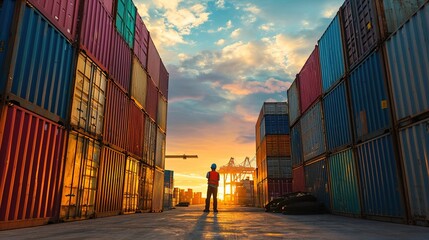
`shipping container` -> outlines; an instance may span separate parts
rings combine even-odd
[[[310,107],[308,111],[302,116],[301,120],[301,131],[303,151],[303,157],[304,161],[307,161],[322,154],[326,152],[325,139],[325,133],[323,121],[322,116],[322,111],[321,102],[318,102],[311,107]]]
[[[292,165],[290,157],[268,157],[266,158],[267,164],[267,177],[270,178],[292,178]]]
[[[158,128],[157,130],[156,140],[155,159],[155,166],[160,168],[163,169],[165,168],[165,159],[166,141],[166,134],[161,131]]]
[[[4,118],[3,128],[1,132],[0,159],[0,230],[46,224],[51,221],[58,221],[61,197],[60,193],[61,189],[62,173],[64,165],[63,161],[65,152],[65,130],[59,125],[17,106],[10,105],[3,107],[1,114]]]
[[[136,56],[133,57],[132,73],[131,84],[130,88],[131,97],[137,104],[140,108],[145,109],[146,109],[147,86],[147,84],[148,79],[146,71],[143,68],[139,63],[139,62]]]
[[[161,93],[164,97],[166,99],[168,99],[168,94],[169,78],[169,74],[162,60],[162,58],[160,64],[160,68],[159,79],[160,77],[159,89]]]
[[[140,164],[140,170],[139,174],[140,178],[139,187],[139,211],[150,212],[152,209],[153,187],[154,183],[154,168],[146,165],[147,164]]]
[[[108,147],[102,147],[102,153],[100,163],[99,177],[98,182],[97,188],[96,209],[96,216],[99,217],[118,215],[122,213],[123,206],[124,184],[125,177],[126,159],[125,154],[119,152],[112,149]]]
[[[8,83],[6,89],[6,94],[8,94],[8,100],[19,102],[24,107],[56,122],[61,121],[65,122],[67,118],[69,106],[73,64],[73,50],[72,46],[62,34],[42,16],[38,12],[26,5],[18,24],[18,30],[10,71],[8,75]]]
[[[324,96],[323,101],[323,108],[324,118],[326,133],[327,147],[328,151],[334,151],[334,150],[344,146],[350,146],[352,143],[351,122],[350,119],[346,86],[345,80],[341,82]]]
[[[326,209],[330,211],[330,195],[328,177],[328,172],[327,168],[326,159],[325,158],[311,162],[304,167],[305,179],[305,191],[310,192],[317,198],[319,202],[323,203]]]
[[[384,62],[379,52],[374,52],[353,71],[351,73],[348,81],[350,90],[351,111],[354,122],[354,132],[357,142],[382,134],[387,129],[391,127],[390,115],[386,84],[386,83],[383,71]]]
[[[259,149],[261,155],[261,159],[263,159],[267,156],[274,156],[272,157],[281,156],[291,156],[290,137],[289,135],[267,135],[263,140],[261,144]]]
[[[169,170],[165,170],[164,173],[164,195],[163,208],[164,210],[168,210],[172,209],[175,205],[173,202],[174,180],[173,181],[174,172]]]
[[[160,92],[159,94],[158,92],[158,98],[157,117],[157,124],[165,134],[166,131],[167,129],[167,109],[168,105],[167,101]]]
[[[324,93],[328,91],[332,86],[344,76],[345,72],[345,67],[343,49],[343,45],[341,29],[340,16],[338,12],[318,42],[319,49],[321,70],[322,76],[322,92]]]
[[[420,10],[395,33],[388,39],[385,45],[387,50],[387,57],[390,73],[390,79],[394,105],[394,111],[396,114],[396,120],[400,120],[418,115],[429,111],[429,82],[426,77],[429,76],[429,38],[426,36],[429,31],[429,4],[425,4]]]
[[[155,121],[154,123],[146,114],[145,118],[144,133],[143,155],[143,162],[150,166],[155,166],[155,155],[156,139],[157,129]]]
[[[132,51],[126,43],[121,37],[117,31],[113,31],[112,38],[110,53],[109,76],[127,93],[129,93],[130,83],[131,79],[132,63]]]
[[[79,52],[76,70],[75,86],[73,94],[70,124],[78,129],[81,129],[86,132],[94,134],[101,137],[103,132],[104,116],[104,109],[106,94],[107,76],[89,57],[82,52]]]
[[[54,26],[72,42],[76,40],[78,16],[79,10],[79,0],[66,0],[68,1],[58,0],[51,1],[43,0],[28,0],[28,2],[44,15]]]
[[[97,1],[84,1],[84,7],[82,17],[82,25],[80,33],[80,48],[82,48],[104,71],[107,71],[110,65],[110,52],[114,30],[113,21],[109,13],[104,6],[102,2],[95,0]]]
[[[152,212],[162,212],[163,210],[163,205],[164,185],[164,171],[161,171],[156,169],[154,173],[153,193],[152,206]]]
[[[289,117],[287,114],[277,115],[273,115],[269,114],[271,115],[264,115],[261,122],[260,133],[260,137],[263,138],[268,135],[283,135],[288,134],[290,133],[289,124]]]
[[[404,167],[404,172],[405,184],[407,191],[407,195],[409,199],[411,220],[419,225],[429,226],[429,170],[429,119],[425,119],[425,120],[418,122],[400,130],[399,133],[401,156]]]
[[[154,83],[156,87],[159,87],[159,79],[160,67],[161,59],[156,47],[153,41],[151,36],[149,34],[148,54],[148,62],[147,67],[148,73],[150,77]]]
[[[145,116],[143,112],[134,102],[130,101],[129,104],[129,112],[128,125],[127,150],[140,158],[143,154],[144,132]]]
[[[132,0],[117,0],[116,19],[116,28],[130,48],[133,48],[135,33],[135,25],[136,21],[137,9]]]
[[[300,105],[299,82],[299,77],[297,76],[295,80],[287,91],[288,104],[289,122],[289,126],[293,126],[296,121],[298,120],[301,115]]]
[[[267,178],[267,183],[268,197],[269,201],[273,199],[277,198],[288,193],[292,193],[292,179],[290,178]],[[267,201],[265,204],[268,203]]]
[[[286,102],[264,102],[260,112],[260,116],[261,118],[265,116],[266,115],[287,115],[288,113],[288,103]]]
[[[311,54],[302,68],[299,74],[299,82],[300,104],[301,104],[300,109],[304,112],[320,97],[322,93],[321,80],[321,72],[320,65],[319,50],[316,44],[315,48]]]
[[[260,129],[261,131],[260,127],[262,126],[260,124],[262,120],[261,116],[260,118],[259,116],[258,119],[256,123],[255,128],[256,144],[256,149],[258,149],[260,145],[262,139],[260,133]]]
[[[305,188],[305,182],[304,167],[302,164],[301,166],[294,168],[293,169],[292,177],[293,181],[293,187],[292,185],[293,191],[293,192],[302,191],[306,191]]]
[[[134,213],[138,211],[138,200],[139,176],[139,172],[140,164],[139,160],[128,156],[126,162],[125,177],[123,197],[123,213]]]
[[[112,18],[113,20],[113,15],[115,11],[116,7],[115,5],[116,1],[117,0],[101,0],[102,3],[104,7],[109,14]]]
[[[328,161],[330,183],[331,199],[331,210],[333,213],[354,216],[361,216],[361,205],[360,201],[358,177],[355,160],[352,149],[348,149],[329,156]]]
[[[301,131],[301,123],[299,122],[292,127],[291,126],[290,139],[291,151],[291,155],[292,165],[293,167],[301,165],[303,162],[302,146]]]
[[[103,140],[105,143],[114,145],[124,150],[127,148],[127,134],[123,133],[127,133],[129,108],[129,99],[125,93],[117,86],[112,81],[108,81],[106,102],[105,115],[105,122]]]
[[[352,3],[353,0],[346,0],[341,7],[342,25],[344,33],[344,37],[343,39],[345,47],[345,58],[348,66],[353,65],[357,63],[359,58],[359,52],[357,40],[358,37],[355,29],[356,29],[358,24],[353,17],[353,12]]]
[[[17,34],[13,34],[13,30],[12,26],[14,21],[18,16],[15,12],[15,6],[16,0],[4,0],[0,6],[0,67],[0,96],[4,95],[5,86],[6,88],[6,81],[8,73],[10,63],[9,58],[12,53],[13,47],[14,38],[13,37]]]
[[[135,55],[138,59],[138,60],[143,67],[143,68],[147,70],[148,47],[149,36],[149,32],[140,15],[136,13],[135,33],[135,37],[133,50]]]
[[[360,181],[362,200],[362,214],[369,216],[392,218],[397,218],[397,221],[401,221],[405,224],[405,211],[404,204],[402,200],[403,192],[401,188],[401,179],[399,176],[400,169],[397,164],[398,160],[395,154],[393,141],[391,135],[387,134],[375,139],[366,142],[357,146],[357,154],[360,177]]]
[[[148,79],[147,89],[146,102],[146,107],[145,109],[148,115],[155,121],[157,120],[157,116],[158,96],[158,91],[156,87],[154,82],[149,78]]]
[[[95,217],[95,201],[97,190],[97,182],[99,174],[100,156],[101,147],[99,142],[76,132],[71,131],[69,134],[66,163],[64,170],[64,175],[62,197],[60,216],[61,220],[65,220],[86,219]]]

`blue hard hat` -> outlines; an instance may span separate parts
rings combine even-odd
[[[214,162],[211,166],[211,169],[216,169],[217,166]]]

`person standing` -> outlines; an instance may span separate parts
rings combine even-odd
[[[209,212],[211,195],[213,195],[213,210],[215,213],[218,212],[217,205],[217,196],[218,188],[220,177],[218,172],[216,172],[216,167],[217,167],[215,163],[214,162],[211,166],[211,171],[209,171],[206,175],[207,180],[208,178],[208,184],[206,202],[204,212]]]

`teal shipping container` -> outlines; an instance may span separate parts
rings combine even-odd
[[[117,2],[116,21],[116,28],[121,35],[127,43],[131,49],[132,47],[133,49],[135,35],[135,31],[136,17],[137,9],[132,0],[118,0]]]
[[[324,158],[317,161],[307,165],[304,167],[305,179],[305,190],[312,193],[315,197],[316,196],[318,201],[324,204],[325,208],[330,211],[330,196],[328,180],[328,173],[327,169],[326,158]]]
[[[7,76],[7,72],[9,68],[8,66],[4,65],[4,63],[7,63],[6,58],[7,58],[7,54],[10,50],[9,48],[10,44],[9,42],[11,26],[14,17],[15,1],[11,0],[4,0],[0,6],[0,95],[3,95],[4,93]]]

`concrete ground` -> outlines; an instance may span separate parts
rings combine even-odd
[[[14,230],[0,231],[0,239],[143,239],[277,239],[378,239],[429,239],[429,228],[345,217],[327,214],[315,215],[286,215],[275,213],[267,213],[259,208],[228,206],[219,206],[219,213],[202,213],[203,206],[180,207],[161,213],[151,213],[133,214],[63,223]]]

